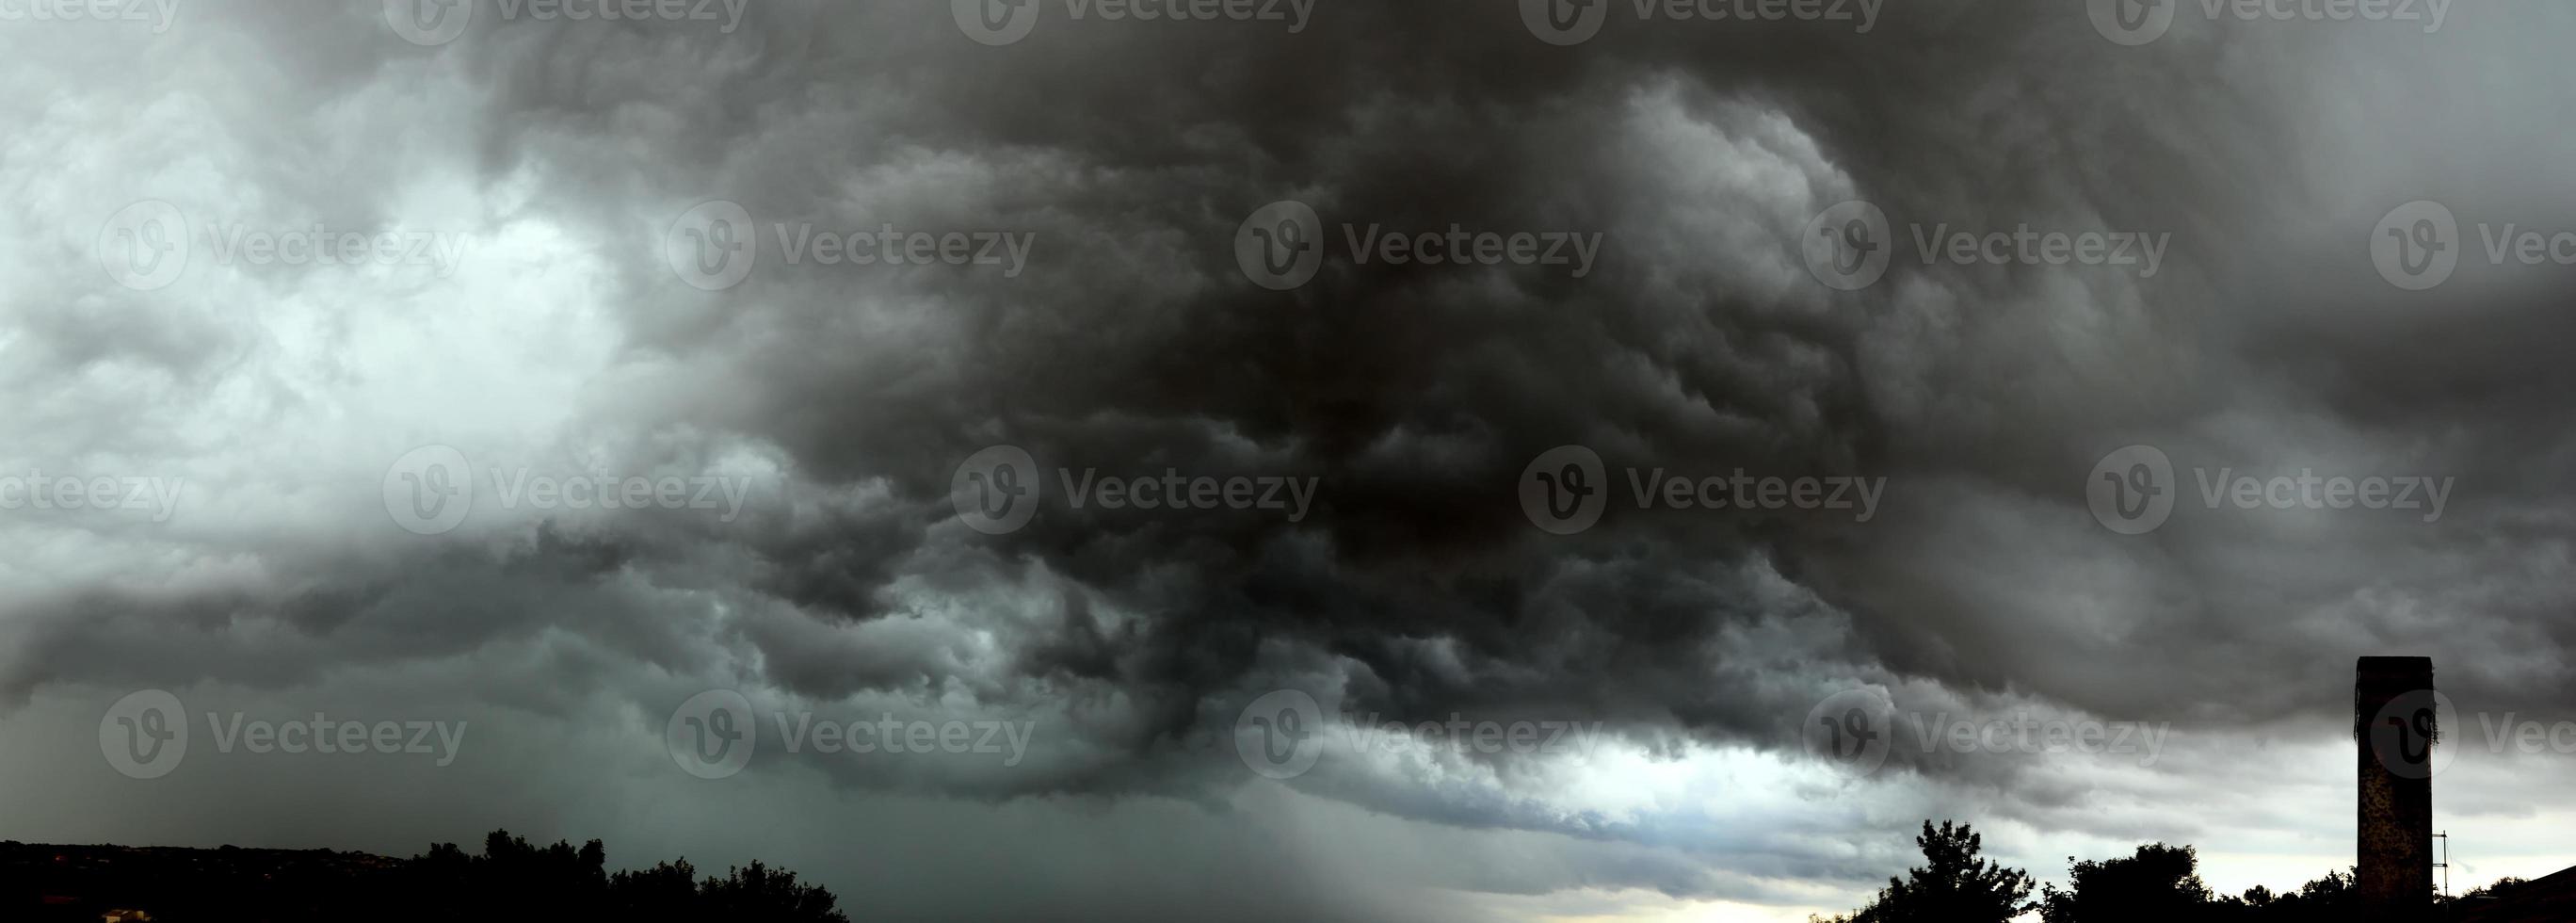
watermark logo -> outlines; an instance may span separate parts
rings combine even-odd
[[[417,754],[435,756],[435,766],[446,767],[457,758],[467,727],[467,721],[369,721],[335,718],[318,710],[309,717],[284,720],[253,719],[239,710],[228,714],[205,712],[209,737],[218,753],[288,754],[292,755]],[[159,778],[177,769],[190,745],[186,710],[175,694],[155,689],[130,693],[109,708],[100,721],[99,738],[103,755],[120,774],[139,779]]]
[[[335,719],[317,710],[310,718],[279,721],[248,718],[239,710],[226,717],[208,711],[209,734],[219,753],[230,754],[237,748],[256,754],[282,753],[295,755],[406,754],[434,755],[434,766],[446,767],[457,758],[468,722],[417,720],[410,721]]]
[[[95,251],[102,268],[120,285],[140,291],[156,290],[172,284],[183,272],[189,260],[191,233],[187,218],[169,202],[148,199],[128,206],[111,216],[98,235]]]
[[[620,476],[588,473],[570,476],[539,473],[526,466],[487,468],[488,502],[476,482],[473,470],[461,451],[444,445],[420,447],[402,455],[387,469],[382,486],[387,511],[397,525],[415,534],[436,535],[456,529],[479,504],[489,508],[579,512],[654,509],[658,510],[718,510],[717,521],[729,523],[738,519],[752,487],[750,478],[707,475]]]
[[[857,755],[997,755],[1004,766],[1016,766],[1025,758],[1035,725],[1033,721],[965,720],[934,721],[901,719],[884,712],[875,720],[838,721],[818,720],[814,711],[779,711],[770,714],[783,751],[790,754]],[[665,726],[665,745],[676,765],[694,777],[710,780],[728,778],[744,771],[758,747],[757,718],[748,698],[733,690],[712,690],[695,695],[675,709]]]
[[[2162,37],[2170,28],[2178,6],[2188,0],[2089,0],[2088,7],[2090,18],[2097,32],[2114,43],[2126,46],[2137,46],[2151,43]]]
[[[1553,448],[1539,455],[1523,471],[1518,482],[1519,499],[1526,515],[1540,530],[1557,535],[1573,535],[1587,530],[1597,523],[1607,506],[1610,490],[1605,466],[1597,453],[1581,444]]]
[[[2460,255],[2460,237],[2456,215],[2443,204],[2426,199],[2405,203],[2387,213],[2375,227],[2369,244],[2373,263],[2382,278],[2397,288],[2412,291],[2430,290],[2448,280],[2457,268]]]
[[[757,746],[756,719],[748,698],[733,690],[709,690],[684,701],[671,715],[665,726],[665,745],[676,765],[696,778],[712,780],[731,777],[746,768]]]
[[[2425,475],[2320,475],[2312,467],[2266,477],[2229,468],[2194,467],[2191,490],[2205,508],[2214,510],[2232,506],[2241,510],[2324,510],[2421,511],[2420,520],[2428,525],[2439,521],[2454,487],[2456,478]],[[2178,482],[2172,461],[2158,448],[2140,445],[2123,448],[2104,457],[2093,468],[2086,485],[2088,504],[2098,523],[2121,535],[2142,535],[2166,523],[2184,486]]]
[[[684,283],[704,291],[724,291],[745,282],[757,263],[757,229],[746,207],[728,200],[709,200],[688,210],[667,230],[664,241],[665,253],[669,265]]]
[[[1025,270],[1036,241],[1036,233],[987,230],[939,232],[901,229],[887,222],[874,229],[831,229],[808,222],[775,222],[770,225],[779,259],[785,265],[927,266],[937,265],[1001,267],[1003,278],[1016,278]],[[667,260],[683,282],[704,291],[723,291],[746,281],[758,261],[760,228],[745,207],[731,201],[715,200],[695,205],[671,226],[664,239]]]
[[[1076,21],[1095,19],[1108,22],[1265,22],[1284,23],[1289,34],[1301,34],[1310,23],[1316,0],[1064,0],[1064,17]],[[952,14],[960,30],[973,41],[990,46],[1007,46],[1026,39],[1037,25],[1043,0],[951,0]]]
[[[1872,203],[1856,200],[1839,203],[1824,210],[1811,220],[1800,237],[1810,273],[1827,287],[1852,292],[1873,285],[1886,273],[1893,251],[1890,226],[1884,212]]]
[[[1607,20],[1611,5],[1618,0],[1521,0],[1520,5],[1524,24],[1534,36],[1551,45],[1563,47],[1581,44],[1596,36]]]
[[[2455,761],[2460,750],[2470,745],[2463,736],[2470,733],[2470,725],[2460,721],[2449,697],[2435,690],[2412,690],[2396,696],[2375,712],[2358,731],[2367,742],[2374,759],[2399,778],[2422,779],[2439,775]],[[2576,721],[2560,720],[2549,722],[2527,718],[2516,712],[2495,713],[2479,712],[2475,728],[2485,736],[2484,750],[2500,756],[2510,751],[2524,755],[2576,756]]]
[[[918,265],[999,266],[1004,278],[1016,278],[1024,271],[1036,240],[1036,233],[985,230],[937,232],[902,230],[887,222],[876,230],[822,231],[810,223],[776,223],[772,226],[783,264],[797,267],[809,261],[822,265]]]
[[[952,12],[959,29],[972,40],[990,46],[1004,46],[1014,44],[1028,37],[1034,29],[1039,15],[1039,0],[952,0]]]
[[[1943,750],[1959,754],[2020,755],[2134,755],[2140,767],[2153,766],[2171,732],[2170,722],[2154,723],[2042,717],[2024,713],[1989,717],[1955,716],[1945,712],[1930,716],[1908,715],[1908,721],[1925,753]]]
[[[0,475],[0,512],[27,509],[46,511],[148,511],[156,524],[172,518],[185,487],[185,479],[127,476],[71,476],[47,475],[40,469],[25,473]]]
[[[738,27],[749,0],[496,0],[496,13],[504,20],[600,22],[635,21],[721,21],[720,33],[731,35]],[[395,32],[405,40],[423,46],[444,45],[459,37],[473,17],[475,0],[385,0],[386,19]]]
[[[2429,290],[2448,281],[2462,262],[2463,252],[2470,246],[2453,211],[2437,201],[2419,200],[2394,208],[2374,226],[2370,243],[2372,261],[2382,278],[2393,286],[2410,291]],[[2476,252],[2489,266],[2576,266],[2576,229],[2534,229],[2514,223],[2498,224],[2478,222]]]
[[[1377,713],[1327,716],[1311,695],[1299,690],[1277,690],[1257,698],[1239,715],[1234,730],[1237,756],[1255,773],[1274,780],[1292,779],[1311,770],[1323,755],[1329,733],[1337,733],[1345,752],[1356,754],[1416,754],[1428,750],[1460,754],[1590,754],[1601,740],[1603,723],[1550,720],[1480,721],[1452,711],[1445,719],[1410,723],[1382,719]]]
[[[2047,756],[2135,756],[2140,767],[2153,766],[2172,730],[2169,722],[2108,721],[2018,712],[1999,714],[1908,713],[1901,715],[1882,688],[1853,688],[1839,691],[1818,702],[1808,713],[1800,731],[1808,754],[1856,776],[1869,776],[1881,769],[1891,752],[1901,721],[1923,753]]]
[[[2479,725],[2486,736],[2490,753],[2503,754],[2509,747],[2525,755],[2551,754],[2561,756],[2576,755],[2576,721],[2562,720],[2550,723],[2520,718],[2517,713],[2507,712],[2500,716],[2479,713]],[[2441,720],[2438,711],[2440,701],[2437,697],[2437,722]]]
[[[1326,727],[1323,712],[1313,697],[1300,690],[1276,690],[1258,697],[1240,713],[1234,731],[1236,752],[1240,759],[1257,774],[1275,780],[1293,779],[1311,769],[1321,757]]]
[[[1956,228],[1945,222],[1927,225],[1918,222],[1908,226],[1917,258],[1925,266],[1945,263],[1960,266],[1985,265],[2135,267],[2140,278],[2153,278],[2159,273],[2172,235],[2161,232],[2040,229],[2023,222],[2008,230],[1975,230]],[[1892,261],[1897,244],[1885,213],[1867,201],[1838,202],[1817,215],[1802,229],[1801,242],[1811,274],[1828,287],[1851,292],[1877,283]]]
[[[416,45],[427,46],[443,45],[458,38],[470,24],[475,0],[384,0],[385,17],[391,28],[402,38]]]
[[[785,753],[813,752],[826,755],[917,755],[932,754],[1001,756],[1000,765],[1014,768],[1024,760],[1036,723],[1032,721],[966,720],[933,721],[898,719],[890,713],[881,713],[876,721],[816,721],[812,711],[778,712],[771,714]]]
[[[453,274],[471,239],[463,233],[427,231],[339,231],[318,223],[305,228],[280,229],[257,227],[238,222],[193,223],[173,205],[159,200],[146,200],[119,210],[102,228],[96,243],[97,258],[110,277],[122,286],[142,291],[158,290],[177,280],[199,251],[219,265],[270,266],[312,266],[411,265],[432,267],[441,279]],[[196,239],[198,230],[205,232],[202,252]]]
[[[150,23],[150,31],[159,34],[166,32],[174,21],[178,0],[0,0],[0,22],[30,22],[63,23],[89,21],[105,21],[135,23]]]
[[[1521,0],[1521,15],[1526,28],[1543,42],[1559,46],[1579,45],[1597,35],[1614,6],[1624,3],[1640,22],[1775,22],[1796,21],[1852,23],[1855,34],[1866,34],[1873,29],[1885,0]]]
[[[1191,476],[1171,467],[1158,474],[1104,475],[1098,468],[1054,468],[1066,503],[1071,509],[1203,511],[1228,510],[1281,512],[1289,523],[1303,522],[1321,485],[1319,477],[1253,476]],[[1043,471],[1025,450],[1006,445],[983,448],[960,464],[952,475],[951,502],[961,520],[981,533],[999,535],[1017,531],[1031,520],[1043,495]]]
[[[332,229],[320,224],[300,229],[277,230],[253,227],[236,222],[209,225],[207,254],[219,265],[281,266],[327,266],[398,265],[431,267],[440,279],[453,274],[470,242],[468,234],[430,231],[383,231],[372,233]]]
[[[442,444],[414,449],[397,459],[385,472],[382,484],[383,499],[388,513],[399,526],[415,534],[434,535],[450,532],[462,524],[473,507],[474,485],[470,464],[460,450]]]
[[[188,739],[185,708],[174,693],[153,689],[133,692],[121,698],[104,713],[99,724],[99,744],[106,761],[121,774],[136,779],[155,779],[174,771],[186,754]]]
[[[2429,779],[2445,770],[2457,756],[2457,747],[2439,746],[2443,728],[2458,728],[2456,712],[2447,696],[2435,690],[2411,690],[2397,695],[2375,712],[2362,732],[2375,759],[2392,774],[2405,779]]]
[[[1314,277],[1322,264],[1324,233],[1321,217],[1309,206],[1299,201],[1287,200],[1267,204],[1251,214],[1239,227],[1234,240],[1239,269],[1257,285],[1276,292],[1300,288]]]
[[[1605,235],[1599,232],[1549,231],[1544,232],[1472,230],[1454,222],[1443,230],[1408,232],[1377,224],[1342,223],[1339,236],[1351,261],[1356,265],[1491,266],[1506,265],[1564,267],[1574,279],[1591,275]],[[1298,201],[1274,202],[1255,211],[1238,229],[1234,240],[1238,264],[1248,278],[1265,288],[1282,291],[1301,287],[1313,278],[1328,248],[1323,223],[1313,209]]]
[[[2263,22],[2394,22],[2421,23],[2423,34],[2436,33],[2446,21],[2451,0],[2197,0],[2203,14],[2210,21]],[[2111,42],[2126,46],[2146,45],[2163,37],[2188,0],[2088,0],[2089,13],[2096,31]]]
[[[2161,526],[2172,513],[2177,487],[2170,458],[2156,446],[2132,445],[2110,453],[2097,463],[2086,482],[2087,503],[2097,521],[2115,533],[2126,535],[2146,534]]]
[[[980,450],[961,463],[952,475],[951,500],[960,520],[976,531],[991,535],[1009,534],[1026,526],[1036,512],[1043,488],[1043,476],[1031,454],[1015,446],[1001,445]]]
[[[1882,689],[1851,688],[1839,691],[1820,700],[1809,712],[1801,727],[1801,739],[1808,754],[1854,775],[1867,776],[1876,772],[1884,763],[1890,751],[1895,724],[1893,702]]]
[[[1662,467],[1624,467],[1622,484],[1608,484],[1600,457],[1584,446],[1563,446],[1541,454],[1525,468],[1518,483],[1521,505],[1533,524],[1552,534],[1571,535],[1595,526],[1614,491],[1628,498],[1639,510],[1730,510],[1763,512],[1830,510],[1854,512],[1854,522],[1870,522],[1884,493],[1887,478],[1834,475],[1790,477],[1752,474],[1741,468],[1709,474],[1678,473]]]

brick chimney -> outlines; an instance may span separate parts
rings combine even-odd
[[[2426,657],[2359,657],[2356,674],[2354,713],[2358,766],[2357,887],[2370,922],[2431,920],[2433,894],[2431,780],[2433,774],[2432,749],[2438,739],[2431,659]]]

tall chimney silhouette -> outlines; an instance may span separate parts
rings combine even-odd
[[[2439,734],[2430,657],[2359,657],[2356,674],[2354,713],[2358,766],[2357,887],[2369,921],[2423,921],[2431,919],[2433,891],[2431,781],[2433,773],[2432,753]]]

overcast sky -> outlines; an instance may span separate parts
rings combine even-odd
[[[2197,845],[2212,886],[2289,888],[2352,863],[2354,657],[2430,655],[2449,705],[2435,813],[2457,848],[2454,889],[2574,865],[2576,443],[2568,439],[2576,269],[2575,11],[2545,0],[2229,6],[2100,2],[1111,0],[343,0],[0,0],[0,433],[0,839],[339,848],[408,855],[501,826],[533,838],[605,839],[611,863],[773,861],[832,887],[855,919],[1776,920],[1851,909],[1910,862],[1923,818],[1974,822],[1994,855],[2043,877],[2154,840]]]

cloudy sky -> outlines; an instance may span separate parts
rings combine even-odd
[[[921,920],[1775,920],[1849,909],[1908,862],[1923,818],[1975,822],[1998,857],[2061,881],[2066,863],[2158,840],[2198,845],[2213,887],[2290,887],[2352,862],[2352,658],[2431,655],[2450,706],[2435,812],[2457,846],[2456,887],[2576,865],[2576,714],[2571,407],[2576,232],[2574,11],[2545,0],[2359,3],[1489,0],[426,0],[0,0],[0,427],[0,839],[417,851],[491,830],[608,842],[611,863],[773,861],[833,887],[854,917]]]

